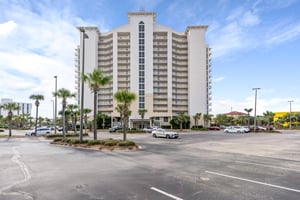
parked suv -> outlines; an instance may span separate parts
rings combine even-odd
[[[52,133],[53,131],[53,129],[49,127],[39,127],[37,128],[37,132],[36,136],[38,136]],[[30,130],[25,133],[26,136],[34,136],[35,134],[35,128],[31,130]]]

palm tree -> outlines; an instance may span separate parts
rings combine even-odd
[[[182,131],[182,128],[184,121],[185,123],[186,117],[184,113],[185,112],[180,112],[180,114],[179,112],[176,118],[179,123],[180,127],[180,131]]]
[[[144,117],[146,112],[147,114],[147,110],[145,109],[139,109],[138,112],[141,117],[142,121],[142,130],[144,127]]]
[[[124,106],[120,104],[118,104],[116,108],[115,108],[117,112],[121,113],[120,114],[121,125],[123,128],[123,114]]]
[[[248,128],[250,125],[250,111],[251,113],[253,109],[251,108],[248,109],[246,108],[244,109],[247,113],[248,117]]]
[[[92,110],[88,108],[85,108],[83,112],[84,112],[84,121],[85,133],[87,133],[86,128],[87,130],[88,120],[87,122],[88,119],[87,114],[91,113]]]
[[[196,113],[193,117],[195,123],[195,127],[198,128],[198,120],[202,118],[201,117],[202,113]]]
[[[204,114],[203,117],[205,123],[205,127],[209,126],[208,125],[208,123],[211,119],[211,115],[207,114]]]
[[[35,128],[35,135],[37,135],[37,129],[38,113],[38,108],[40,104],[40,101],[43,100],[44,100],[44,96],[40,94],[31,94],[29,98],[33,100],[35,100],[36,112]]]
[[[132,93],[126,90],[121,90],[123,91],[117,91],[119,92],[115,93],[114,98],[117,100],[118,104],[122,106],[122,113],[119,114],[123,116],[123,123],[124,121],[123,128],[123,139],[125,142],[126,138],[126,132],[128,127],[130,111],[129,108],[131,104],[136,98],[136,97],[135,93]]]
[[[94,140],[97,140],[97,117],[97,102],[98,92],[101,86],[103,87],[104,86],[108,84],[111,80],[111,78],[107,76],[104,76],[102,71],[99,69],[97,68],[91,73],[86,74],[88,75],[82,74],[82,78],[85,83],[87,80],[90,89],[94,94]]]
[[[77,112],[76,112],[78,108],[78,105],[73,104],[69,104],[67,107],[68,111],[69,110],[71,116],[72,126],[73,130],[74,129],[76,135],[76,128],[77,116]]]
[[[263,115],[267,121],[268,130],[270,127],[272,121],[273,123],[273,119],[275,115],[276,114],[270,111],[265,111],[267,112],[263,113]]]
[[[68,89],[62,88],[60,89],[56,92],[55,92],[52,94],[56,97],[62,98],[62,114],[63,120],[62,118],[63,130],[63,138],[65,138],[65,130],[66,132],[65,125],[65,112],[67,105],[67,98],[75,97],[77,95],[73,93],[71,93]]]
[[[12,130],[12,123],[13,111],[18,110],[20,109],[18,105],[16,103],[12,102],[13,103],[7,103],[3,105],[3,109],[8,111],[8,115],[7,117],[9,132],[9,137],[13,136],[12,135],[11,128]]]

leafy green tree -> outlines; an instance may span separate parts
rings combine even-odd
[[[102,87],[108,84],[111,80],[112,79],[108,76],[104,76],[102,71],[100,69],[96,68],[92,73],[84,74],[82,74],[82,78],[84,82],[88,82],[89,87],[90,89],[94,94],[94,140],[97,140],[97,119],[96,121],[97,113],[97,102],[98,92],[100,89],[100,87]]]
[[[214,120],[217,125],[230,125],[232,123],[232,119],[234,118],[230,117],[229,117],[224,114],[220,114],[216,115],[216,116]]]
[[[141,117],[142,121],[142,130],[144,127],[144,117],[146,112],[147,114],[147,109],[139,109],[138,112]]]
[[[30,95],[29,99],[30,97],[30,99],[35,101],[36,111],[35,127],[35,135],[37,135],[38,118],[38,108],[40,104],[40,101],[43,100],[44,100],[44,96],[40,94],[34,94]]]
[[[9,137],[13,136],[12,135],[12,123],[13,111],[19,110],[20,108],[16,103],[12,102],[13,103],[7,103],[3,105],[3,109],[8,111],[8,115],[7,117],[9,132]]]
[[[127,90],[123,90],[115,93],[114,97],[117,101],[120,106],[121,104],[122,109],[120,115],[124,116],[123,117],[123,123],[124,121],[123,128],[123,140],[126,141],[126,133],[128,126],[129,121],[130,111],[129,109],[131,104],[136,98],[136,94],[128,91]]]
[[[60,89],[56,92],[55,92],[52,94],[56,97],[58,97],[62,99],[62,121],[63,125],[62,123],[63,129],[63,138],[65,138],[66,126],[65,127],[66,123],[65,121],[66,117],[65,113],[67,105],[67,99],[73,97],[77,96],[76,95],[76,94],[70,92],[70,90],[63,88]]]

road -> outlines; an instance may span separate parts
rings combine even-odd
[[[142,200],[147,199],[152,200],[171,200],[220,199],[224,200],[247,199],[273,199],[298,200],[300,196],[300,133],[292,132],[281,134],[227,134],[217,131],[210,132],[194,132],[180,133],[180,139],[169,140],[160,138],[152,138],[150,134],[129,134],[128,139],[136,141],[142,148],[138,150],[98,151],[51,145],[43,137],[5,138],[0,138],[0,200],[17,200],[21,199],[48,200],[56,199],[69,200],[96,200],[100,199],[111,200]],[[122,138],[122,135],[116,134],[100,133],[99,137]]]

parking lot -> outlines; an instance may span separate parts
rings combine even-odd
[[[128,150],[118,151],[99,151],[79,149],[68,147],[50,145],[48,141],[41,137],[7,138],[0,139],[0,200],[11,199],[15,200],[22,199],[110,199],[178,199],[229,199],[299,199],[300,195],[300,132],[294,131],[289,131],[278,134],[251,133],[243,134],[226,134],[220,131],[212,131],[208,132],[180,132],[180,139],[153,138],[150,134],[128,134],[128,140],[134,140],[142,149],[132,151]],[[100,132],[99,138],[113,137],[122,139],[122,135],[114,133]]]

